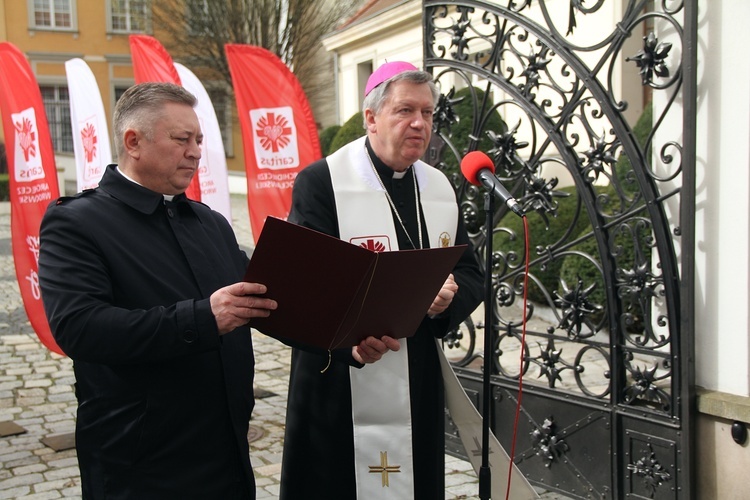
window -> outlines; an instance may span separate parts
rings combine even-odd
[[[54,149],[56,153],[73,153],[74,149],[73,142],[68,89],[66,85],[41,85],[40,89],[49,127]]]
[[[115,100],[115,104],[117,102],[124,93],[129,87],[130,86],[116,86],[114,89]]]
[[[29,12],[29,23],[32,28],[41,29],[64,30],[76,30],[75,0],[28,0]]]
[[[365,61],[367,62],[357,63],[357,79],[358,87],[359,105],[358,109],[361,110],[364,98],[364,93],[369,76],[373,73],[373,61]]]
[[[111,31],[118,32],[147,32],[150,24],[149,0],[111,0],[108,2],[109,10],[109,22]]]
[[[111,95],[114,97],[114,101],[111,102],[111,109],[112,115],[117,102],[120,98],[131,85],[132,87],[132,83],[116,82],[113,87]],[[109,130],[111,145],[112,162],[117,164],[118,160],[118,152],[115,148],[115,141],[113,141],[114,135],[114,125],[110,122],[109,126],[110,128]]]

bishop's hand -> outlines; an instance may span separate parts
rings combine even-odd
[[[384,336],[379,339],[373,336],[370,336],[363,340],[357,345],[352,347],[352,357],[359,363],[364,364],[373,363],[381,359],[383,355],[389,351],[397,351],[401,348],[398,340],[388,336]]]

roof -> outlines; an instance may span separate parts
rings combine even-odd
[[[411,0],[365,0],[361,8],[349,18],[342,23],[336,30],[337,31],[347,28],[359,22],[375,16],[384,11],[398,5],[410,2]]]

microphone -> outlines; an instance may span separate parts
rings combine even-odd
[[[472,151],[465,155],[461,162],[460,168],[465,178],[471,183],[475,185],[483,185],[490,190],[512,211],[523,218],[524,215],[523,211],[518,203],[497,178],[494,174],[495,168],[493,161],[484,153],[480,151]]]

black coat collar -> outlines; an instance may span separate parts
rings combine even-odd
[[[99,184],[99,188],[103,191],[138,211],[145,214],[151,214],[160,206],[164,204],[164,195],[153,191],[129,180],[116,170],[117,165],[111,163],[107,167]],[[174,196],[173,203],[187,202],[187,198],[184,193]]]

